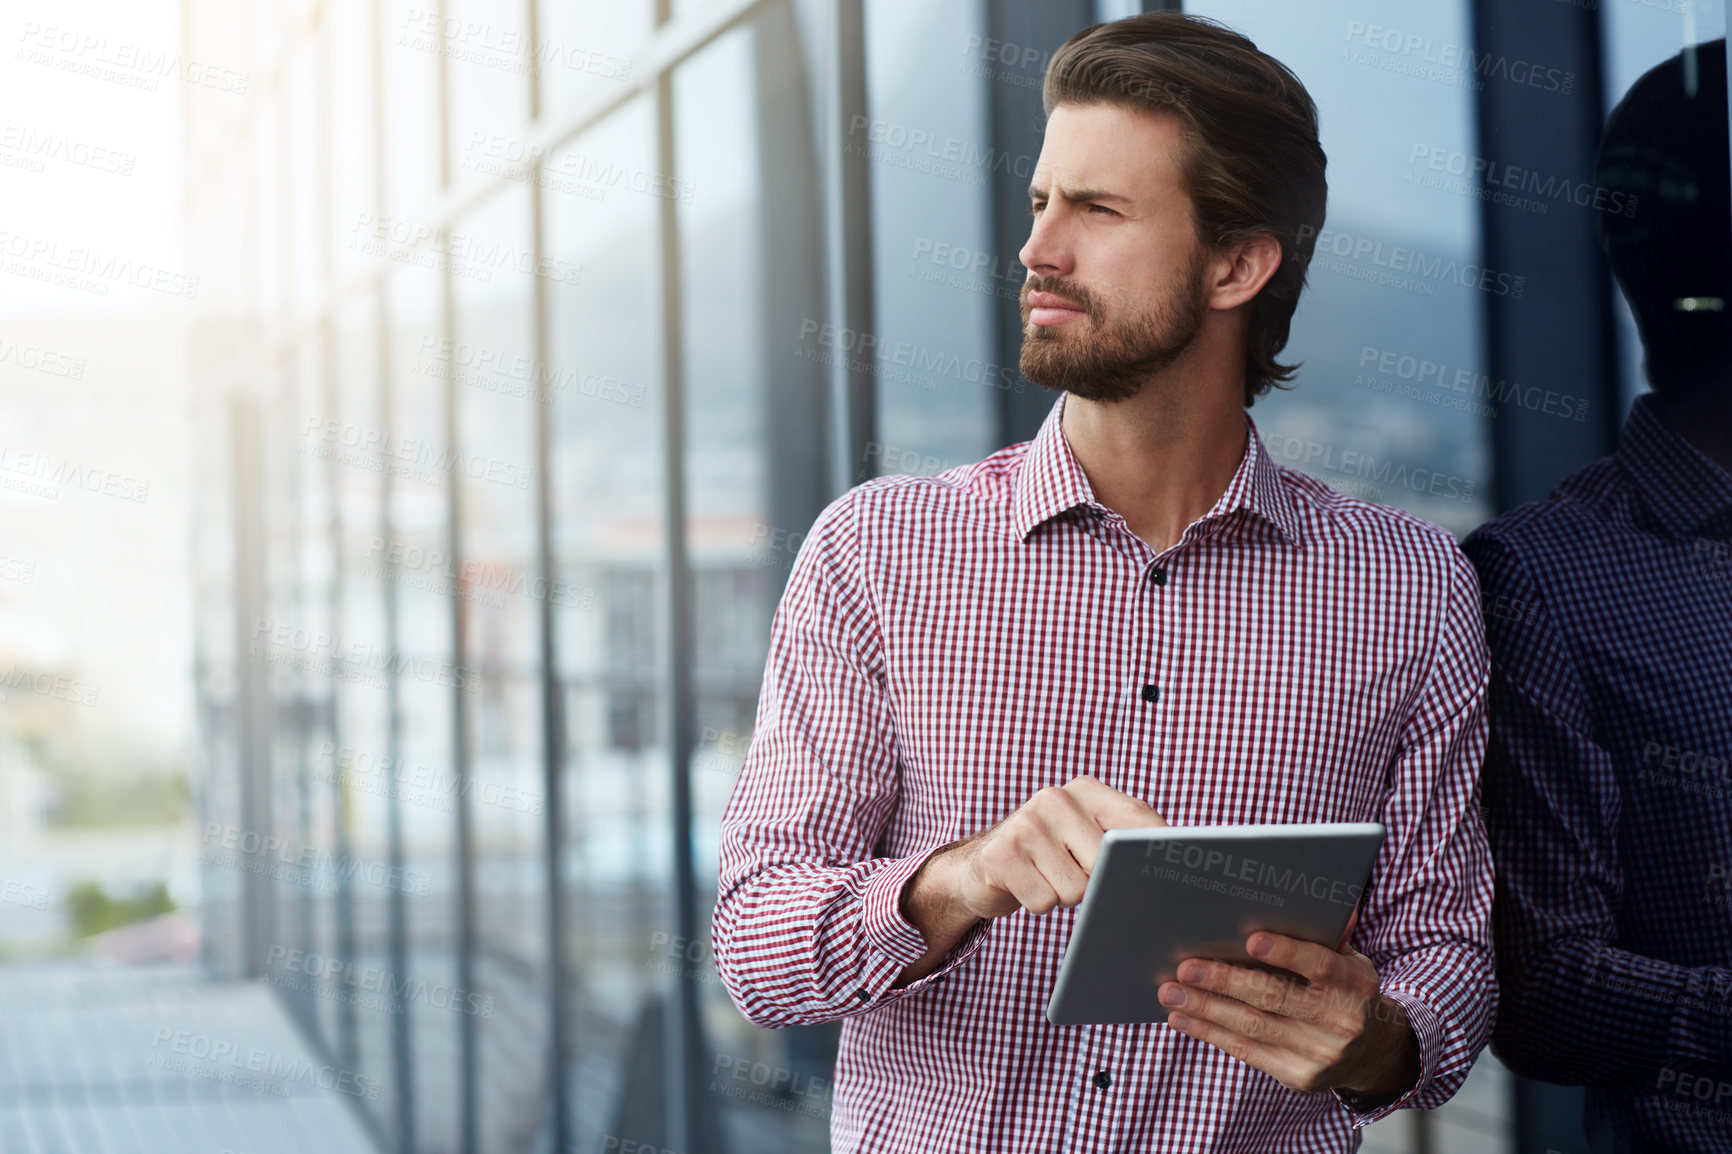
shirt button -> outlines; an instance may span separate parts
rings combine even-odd
[[[862,988],[856,991],[856,997],[862,1002],[866,1002],[870,1000],[870,994],[868,990],[864,988]]]
[[[1150,684],[1142,686],[1140,693],[1141,699],[1145,702],[1154,702],[1158,700],[1160,691],[1158,686]]]
[[[1102,1090],[1110,1088],[1112,1079],[1107,1071],[1103,1070],[1096,1073],[1093,1077],[1093,1082],[1096,1087]]]
[[[1167,581],[1167,574],[1164,568],[1156,567],[1150,571],[1150,579],[1153,584],[1157,586],[1164,586]]]

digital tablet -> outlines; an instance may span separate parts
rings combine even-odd
[[[1070,1025],[1165,1021],[1170,1011],[1157,1000],[1158,985],[1175,977],[1178,963],[1191,956],[1262,966],[1244,952],[1245,941],[1254,931],[1269,931],[1336,947],[1367,882],[1385,831],[1379,823],[1167,827],[1109,830],[1104,836],[1046,1012],[1053,1024]]]

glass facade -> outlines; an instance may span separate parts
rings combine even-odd
[[[355,1105],[382,1150],[454,1154],[551,1150],[812,1151],[827,1149],[834,1027],[763,1031],[743,1020],[718,982],[708,943],[720,819],[751,737],[771,618],[806,526],[842,485],[886,473],[932,473],[991,453],[1050,403],[994,351],[1025,271],[999,241],[995,188],[1028,178],[1039,142],[1004,126],[1001,98],[1036,93],[1052,43],[1009,44],[994,0],[578,0],[186,1],[189,53],[250,62],[256,88],[242,106],[193,92],[186,112],[191,244],[207,291],[194,345],[200,424],[195,548],[201,828],[235,848],[204,866],[204,962],[219,977],[267,977],[317,1048],[383,1088]],[[1296,388],[1252,409],[1276,458],[1354,495],[1397,505],[1464,535],[1495,511],[1497,380],[1486,341],[1486,302],[1522,277],[1485,252],[1483,202],[1451,166],[1480,154],[1472,78],[1414,74],[1363,43],[1364,1],[1192,0],[1292,66],[1321,105],[1332,205],[1288,355],[1305,363]],[[1399,1116],[1368,1131],[1366,1149],[1513,1149],[1505,1075],[1488,1054],[1460,1098],[1432,1119]],[[1377,20],[1441,44],[1474,41],[1472,3],[1380,4]],[[1075,4],[1078,25],[1137,6]],[[1643,25],[1660,52],[1675,50],[1678,28]]]

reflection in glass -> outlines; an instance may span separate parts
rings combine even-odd
[[[528,189],[514,183],[460,222],[470,243],[453,263],[454,337],[445,368],[455,394],[456,430],[453,461],[458,505],[457,609],[463,637],[465,770],[459,809],[466,810],[473,875],[472,990],[490,1000],[492,1012],[477,1023],[478,1141],[486,1150],[528,1151],[542,1122],[541,1105],[551,1088],[546,1025],[548,990],[543,822],[541,685],[539,611],[546,590],[538,571],[534,436],[540,409],[533,372],[536,277]]]
[[[577,186],[550,188],[544,203],[547,256],[583,267],[580,280],[549,283],[546,375],[554,382],[547,410],[552,421],[555,650],[562,703],[565,844],[562,863],[568,1023],[567,1096],[578,1149],[596,1148],[607,1133],[650,1140],[661,1120],[631,1113],[660,1092],[659,1037],[671,963],[667,947],[669,863],[667,773],[658,714],[656,597],[661,529],[660,428],[654,396],[658,311],[653,294],[656,202],[628,191],[593,192]],[[653,171],[653,120],[649,101],[639,98],[547,158],[550,174],[569,170],[586,156],[605,156],[633,171]]]

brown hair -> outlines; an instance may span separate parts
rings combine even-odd
[[[1175,12],[1152,12],[1088,28],[1071,37],[1052,58],[1044,80],[1043,103],[1048,116],[1058,105],[1118,104],[1176,115],[1185,128],[1184,172],[1197,236],[1211,247],[1231,245],[1262,233],[1279,241],[1283,258],[1278,269],[1252,302],[1245,368],[1245,404],[1292,377],[1298,366],[1279,364],[1275,358],[1285,346],[1326,207],[1325,156],[1319,143],[1316,106],[1296,75],[1245,37],[1212,20]]]

